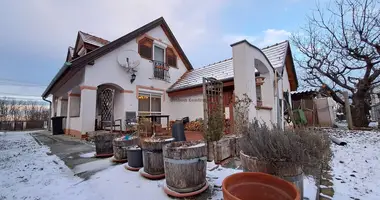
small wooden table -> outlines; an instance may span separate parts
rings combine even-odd
[[[152,136],[154,133],[154,123],[157,119],[157,118],[161,119],[162,118],[166,118],[167,120],[167,129],[169,132],[170,128],[169,119],[169,115],[149,115],[145,116],[138,116],[140,121],[141,118],[150,118],[151,122],[151,126]]]

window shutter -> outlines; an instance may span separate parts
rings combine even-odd
[[[152,54],[153,40],[148,38],[142,38],[138,43],[138,51],[141,57],[152,60]]]
[[[166,50],[166,61],[169,66],[177,67],[177,58],[175,54],[173,49],[169,47],[167,47]]]

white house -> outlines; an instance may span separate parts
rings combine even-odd
[[[126,113],[135,112],[137,116],[144,115],[169,115],[171,120],[188,116],[192,119],[203,117],[202,77],[213,77],[224,82],[224,100],[226,118],[233,119],[232,103],[235,94],[239,96],[245,93],[255,102],[250,108],[250,120],[256,117],[267,122],[283,124],[284,94],[297,89],[298,84],[288,41],[283,42],[261,49],[244,40],[231,45],[232,49],[232,58],[200,68],[194,69],[164,19],[160,18],[112,42],[79,31],[74,48],[69,48],[65,64],[53,79],[43,94],[43,99],[52,94],[52,116],[66,116],[65,133],[79,137],[89,132],[94,131],[99,122],[109,118],[106,107],[113,107],[112,113],[113,119],[121,123],[121,129],[125,130]],[[109,94],[109,90],[114,92],[113,104],[109,106]]]

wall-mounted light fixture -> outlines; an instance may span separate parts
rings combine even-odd
[[[136,77],[135,73],[134,72],[131,76],[131,78],[130,82],[133,83],[135,81]]]

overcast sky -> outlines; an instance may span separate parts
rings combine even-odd
[[[39,96],[63,64],[67,53],[67,47],[74,45],[78,29],[112,41],[157,18],[163,16],[167,22],[191,62],[195,68],[232,57],[230,44],[245,38],[261,48],[287,39],[292,32],[297,31],[305,22],[305,17],[315,5],[313,0],[249,0],[245,1],[235,0],[144,0],[64,0],[26,0],[22,1],[8,0],[1,0],[0,5],[0,96],[6,93],[11,94],[23,94],[27,96]],[[10,87],[16,83],[19,85]]]

